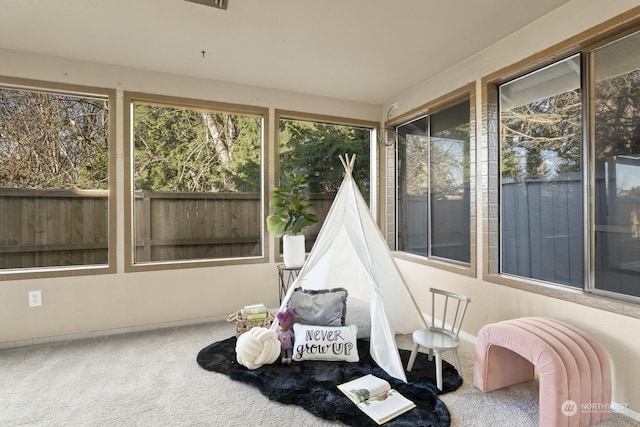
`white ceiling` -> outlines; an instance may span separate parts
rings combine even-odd
[[[174,73],[376,104],[381,104],[456,64],[560,6],[569,0],[228,0],[227,11],[179,0],[0,0],[0,47],[24,51]]]

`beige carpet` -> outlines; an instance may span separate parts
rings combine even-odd
[[[299,407],[271,402],[251,387],[229,380],[226,376],[203,370],[195,361],[198,351],[213,342],[234,335],[234,326],[226,322],[202,324],[13,349],[0,350],[0,426],[244,426],[320,426],[339,425],[316,418]],[[463,342],[460,353],[465,384],[455,392],[440,396],[451,412],[452,426],[537,426],[537,382],[533,382],[486,394],[480,392],[472,386],[473,344]],[[616,413],[613,418],[597,425],[603,427],[636,426],[640,424]],[[410,337],[400,337],[399,346],[409,348]]]

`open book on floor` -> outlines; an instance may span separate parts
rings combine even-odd
[[[392,388],[388,382],[373,375],[369,374],[351,381],[338,385],[338,389],[344,393],[356,406],[380,425],[417,406],[411,401]]]

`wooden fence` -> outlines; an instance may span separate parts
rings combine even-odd
[[[257,256],[262,254],[262,234],[261,202],[259,193],[184,193],[136,192],[134,198],[135,262],[164,261],[195,259],[212,259]],[[108,191],[100,191],[0,189],[0,269],[108,264]],[[314,204],[313,211],[324,219],[334,198],[333,194],[310,194],[310,202]],[[309,246],[313,244],[320,227],[319,223],[305,231]]]
[[[0,189],[0,268],[4,269],[80,265],[93,265],[108,264],[108,191],[74,190],[52,190]]]
[[[262,253],[260,219],[261,214],[260,199],[258,193],[183,193],[135,192],[135,262],[258,256]]]
[[[136,262],[201,259],[231,258],[260,256],[262,252],[262,220],[259,193],[177,193],[135,192],[135,222]],[[335,195],[314,194],[309,196],[315,213],[324,219]],[[319,229],[319,224],[304,231],[311,245]]]
[[[501,213],[502,235],[502,271],[504,272],[551,282],[577,286],[581,286],[583,274],[583,224],[582,183],[580,179],[564,179],[555,181],[503,182],[501,204],[503,208]]]
[[[135,192],[135,262],[162,261],[260,256],[262,249],[262,220],[259,194],[215,193],[173,193]],[[108,192],[88,190],[38,190],[0,189],[0,269],[10,269],[81,265],[103,265],[108,263]],[[582,283],[583,265],[582,185],[580,179],[565,179],[552,182],[503,182],[501,199],[502,255],[502,272],[578,286]],[[637,221],[640,214],[640,201],[632,198],[618,198],[608,202],[609,209],[597,214],[610,216],[606,225],[596,225],[597,263],[601,268],[640,272],[640,226]],[[439,224],[433,235],[435,245],[456,243],[455,253],[440,255],[452,259],[464,254],[458,252],[468,236],[469,225],[467,216],[460,215],[462,199],[437,203],[433,220]],[[414,232],[408,238],[409,248],[420,248],[426,241],[426,198],[410,199],[409,230]],[[313,194],[309,198],[321,220],[327,216],[334,194]],[[321,226],[321,222],[305,230],[309,250]],[[444,246],[442,250],[455,250]]]
[[[428,255],[428,245],[431,244],[431,255],[443,258],[465,262],[470,262],[470,228],[469,201],[463,198],[459,198],[435,201],[431,207],[431,239],[429,239],[428,210],[428,196],[409,196],[407,199],[406,212],[404,220],[406,236],[401,244],[407,251],[426,256]]]

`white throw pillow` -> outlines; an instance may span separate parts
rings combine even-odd
[[[357,347],[357,334],[358,330],[356,326],[352,325],[341,327],[330,327],[311,325],[305,325],[296,323],[293,327],[295,336],[292,359],[295,361],[310,360],[342,361],[353,362],[359,362],[359,357]]]

